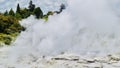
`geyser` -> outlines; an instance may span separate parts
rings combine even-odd
[[[49,16],[49,20],[46,22],[43,20],[38,20],[34,18],[34,16],[28,17],[30,18],[25,19],[20,22],[21,24],[22,25],[27,28],[27,30],[21,33],[13,44],[16,46],[12,46],[9,50],[9,54],[8,57],[14,61],[13,59],[17,59],[23,56],[30,55],[32,54],[33,55],[37,57],[44,56],[57,55],[61,53],[61,52],[70,53],[75,53],[81,55],[88,55],[92,56],[105,55],[120,52],[120,34],[119,13],[117,13],[116,3],[117,0],[73,0],[68,0],[66,9],[61,13],[59,14],[55,14],[51,16]]]
[[[46,22],[39,20],[33,19],[35,18],[31,16],[30,18],[21,21],[21,23],[22,25],[27,27],[27,30],[20,35],[17,39],[15,43],[15,48],[21,49],[25,48],[25,50],[28,49],[27,51],[38,50],[36,51],[40,53],[40,55],[51,55],[58,54],[62,52],[69,52],[87,55],[88,54],[107,54],[117,52],[119,52],[119,48],[120,48],[119,44],[120,36],[119,37],[120,32],[119,31],[120,27],[119,22],[119,18],[117,14],[115,13],[116,11],[110,6],[113,6],[110,1],[104,0],[97,1],[95,0],[90,1],[88,0],[82,1],[84,0],[77,0],[71,1],[73,0],[69,1],[68,0],[67,8],[60,14],[59,15],[55,14],[53,16],[49,16],[49,20]]]

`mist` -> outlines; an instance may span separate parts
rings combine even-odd
[[[65,3],[66,9],[64,10],[59,14],[54,14],[49,16],[48,21],[46,21],[43,19],[37,19],[33,16],[32,15],[28,18],[20,21],[20,24],[26,28],[26,30],[21,32],[20,34],[13,43],[9,47],[5,47],[1,48],[0,54],[5,54],[6,57],[2,58],[0,57],[1,62],[0,63],[1,64],[6,67],[8,65],[12,66],[19,68],[30,68],[30,66],[36,67],[34,65],[35,62],[38,65],[42,66],[43,63],[46,67],[46,65],[44,64],[47,59],[43,58],[41,59],[42,56],[46,57],[59,55],[63,53],[68,54],[75,54],[83,56],[104,56],[106,55],[120,53],[120,15],[119,11],[120,5],[120,1],[118,0],[77,0],[55,1],[49,0],[51,1],[46,0],[44,1],[40,0],[42,4],[43,1],[44,7],[48,6],[48,4],[52,6],[52,10],[54,8],[60,9],[56,7],[58,7],[63,1]],[[44,11],[46,12],[51,10],[49,6],[49,10],[48,8],[47,11],[45,7]],[[36,0],[35,5],[36,3],[40,5],[38,1],[37,2]],[[3,3],[6,0],[2,0]],[[23,2],[22,0],[19,3]],[[54,2],[54,6],[52,5]],[[1,52],[3,49],[3,53]],[[36,62],[39,61],[40,63]],[[19,2],[18,0],[16,1]],[[26,5],[21,5],[24,6]],[[28,64],[31,63],[33,64]]]
[[[85,55],[105,55],[107,54],[119,52],[119,48],[120,48],[119,44],[120,38],[119,33],[120,35],[120,31],[119,17],[117,13],[115,12],[118,10],[113,10],[116,4],[116,2],[112,3],[114,1],[112,0],[111,1],[105,0],[100,0],[98,1],[94,0],[88,1],[90,0],[70,0],[72,1],[67,1],[67,6],[65,10],[60,14],[55,14],[51,16],[49,16],[49,20],[47,22],[43,20],[38,20],[34,18],[34,16],[28,17],[30,18],[25,19],[20,22],[21,24],[22,25],[27,28],[26,31],[21,33],[16,40],[12,45],[16,45],[11,49],[11,54],[20,55],[25,55],[30,53],[35,54],[39,54],[40,56],[45,55],[55,55],[59,54],[63,52],[68,53],[75,53]]]

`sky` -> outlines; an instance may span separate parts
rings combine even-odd
[[[33,0],[33,3],[37,6],[41,7],[41,8],[44,12],[45,13],[46,13],[51,10],[51,11],[54,10],[58,10],[61,3],[65,3],[65,0]],[[14,9],[15,12],[16,8],[16,7],[18,3],[19,3],[21,7],[28,7],[29,3],[30,0],[0,0],[0,12],[3,12],[7,10],[10,10],[11,8]]]

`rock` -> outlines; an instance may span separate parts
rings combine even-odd
[[[93,68],[103,68],[103,65],[100,63],[92,63],[90,64],[85,64],[84,67]]]
[[[120,60],[119,62],[111,64],[113,67],[117,67],[120,68]]]
[[[21,66],[22,64],[22,67],[20,68],[120,68],[120,60],[117,59],[119,59],[119,55],[112,55],[99,57],[101,56],[97,57],[89,57],[79,56],[71,54],[61,54],[63,55],[53,56],[55,57],[51,56],[52,57],[48,56],[50,57],[47,56],[43,58],[44,57],[39,57],[38,55],[38,57],[34,55],[28,55],[19,57],[17,60],[21,60],[19,62],[11,63],[4,63],[0,62],[0,66],[3,68],[7,68],[5,67],[9,68],[7,67],[12,68],[13,66],[13,68],[19,65]],[[3,54],[1,49],[0,53]],[[5,59],[7,60],[6,57]],[[27,66],[29,67],[24,67]]]

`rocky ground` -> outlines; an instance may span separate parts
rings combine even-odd
[[[120,56],[116,55],[109,55],[105,57],[83,57],[72,54],[62,54],[64,55],[60,55],[53,57],[45,58],[36,60],[35,62],[34,60],[34,65],[36,65],[30,68],[32,68],[36,67],[37,68],[120,68]]]
[[[49,57],[44,56],[40,57],[37,57],[31,54],[32,55],[23,56],[19,57],[15,62],[12,62],[6,58],[9,58],[5,55],[7,55],[7,53],[2,51],[6,51],[6,48],[4,48],[0,50],[0,68],[120,68],[120,56],[119,54],[109,55],[102,57],[104,56],[100,57],[85,57],[73,54],[63,54],[55,56]]]

